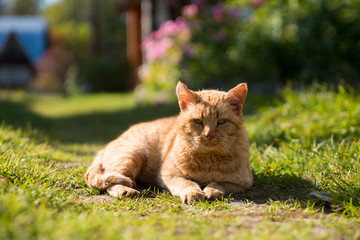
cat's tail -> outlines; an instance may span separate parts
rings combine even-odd
[[[99,151],[90,167],[88,169],[84,176],[84,178],[88,185],[89,186],[93,188],[99,188],[100,184],[100,179],[104,174],[104,169],[103,169],[101,161],[103,156],[103,150]]]

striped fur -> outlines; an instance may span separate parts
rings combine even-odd
[[[85,175],[85,179],[88,185],[106,191],[111,195],[117,197],[137,197],[141,194],[136,188],[136,182],[157,186],[168,190],[174,195],[180,196],[183,202],[188,203],[199,200],[219,198],[225,194],[246,191],[252,184],[252,175],[249,165],[249,144],[247,135],[243,125],[242,107],[246,96],[247,90],[246,84],[241,84],[228,92],[213,90],[205,90],[194,93],[179,81],[177,88],[177,94],[181,111],[178,116],[138,124],[131,127],[116,139],[108,144],[97,155]]]

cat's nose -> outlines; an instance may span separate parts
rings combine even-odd
[[[209,134],[204,134],[205,137],[209,140],[211,140],[214,136],[214,134],[213,134],[207,133]]]
[[[210,140],[215,136],[215,132],[210,128],[206,126],[205,127],[203,132],[203,136],[207,138],[209,140]]]

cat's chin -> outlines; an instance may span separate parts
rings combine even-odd
[[[206,145],[202,144],[194,151],[194,153],[205,154],[217,154],[224,155],[229,154],[229,151],[225,148],[219,145],[209,144]]]
[[[206,150],[215,150],[221,148],[222,148],[221,142],[213,140],[209,141],[210,140],[204,140],[200,142],[200,146],[199,147]]]

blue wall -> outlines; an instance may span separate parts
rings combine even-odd
[[[21,45],[28,57],[30,61],[34,64],[39,60],[44,53],[46,49],[47,43],[47,25],[46,20],[40,17],[12,17],[0,17],[0,50],[2,49],[5,42],[10,33],[13,32],[16,34],[17,39]]]

